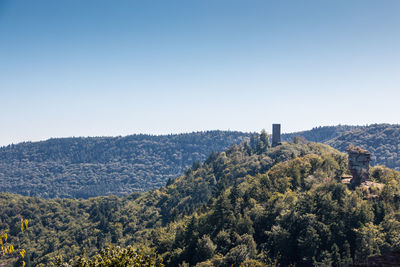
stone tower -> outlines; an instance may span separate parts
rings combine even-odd
[[[279,124],[273,124],[272,139],[272,147],[273,147],[277,146],[281,144],[281,125]]]
[[[361,183],[366,181],[369,177],[369,164],[371,157],[371,153],[366,150],[362,149],[359,147],[355,147],[351,146],[347,151],[348,153],[349,165],[349,169],[352,175],[351,183],[357,185]]]

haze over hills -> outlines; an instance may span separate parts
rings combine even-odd
[[[27,142],[0,148],[0,191],[16,193],[28,196],[39,196],[47,198],[64,197],[86,198],[94,196],[115,194],[120,195],[135,192],[145,191],[165,185],[168,179],[181,175],[185,169],[197,161],[204,161],[212,151],[221,151],[233,144],[238,144],[251,137],[252,133],[217,131],[210,131],[185,134],[159,136],[141,135],[135,135],[124,137],[59,138],[40,142]],[[372,152],[372,165],[384,165],[400,171],[399,147],[400,135],[400,125],[376,124],[368,126],[348,126],[344,125],[317,127],[310,130],[282,135],[282,141],[291,141],[296,136],[302,136],[309,141],[324,142],[341,151],[345,152],[350,143],[360,146]]]
[[[233,144],[239,144],[250,137],[250,133],[246,133],[230,131],[208,131],[182,134],[158,136],[144,135],[134,135],[123,137],[58,138],[40,142],[27,142],[0,148],[0,190],[30,196],[39,196],[47,198],[64,197],[86,198],[95,196],[115,194],[119,195],[158,188],[165,184],[169,178],[173,178],[181,174],[196,161],[204,161],[212,151],[221,151]]]

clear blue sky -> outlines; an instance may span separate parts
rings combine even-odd
[[[259,131],[263,128],[270,132],[272,123],[280,121],[284,132],[308,129],[315,126],[340,124],[399,123],[400,114],[400,0],[269,1],[199,0],[120,1],[42,0],[0,0],[0,145],[31,140],[40,140],[52,137],[76,136],[124,135],[136,133],[162,134],[214,129],[226,129],[246,131]]]

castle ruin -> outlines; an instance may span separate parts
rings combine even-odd
[[[281,125],[279,124],[273,124],[272,139],[272,147],[273,147],[277,146],[281,144]]]
[[[369,179],[369,163],[371,159],[371,153],[366,150],[359,148],[361,147],[356,147],[350,146],[348,150],[349,169],[352,175],[351,183],[355,185],[358,185],[365,181]]]

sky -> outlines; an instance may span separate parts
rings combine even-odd
[[[343,124],[362,125],[374,123],[399,123],[400,107],[400,0],[340,0],[330,1],[312,0],[273,1],[241,0],[150,0],[146,1],[76,0],[0,0],[0,145],[59,137],[82,136],[122,136],[136,133],[165,134],[219,129],[224,130],[259,131],[264,128],[271,133],[271,123],[281,123],[283,132],[299,131],[318,126]]]

